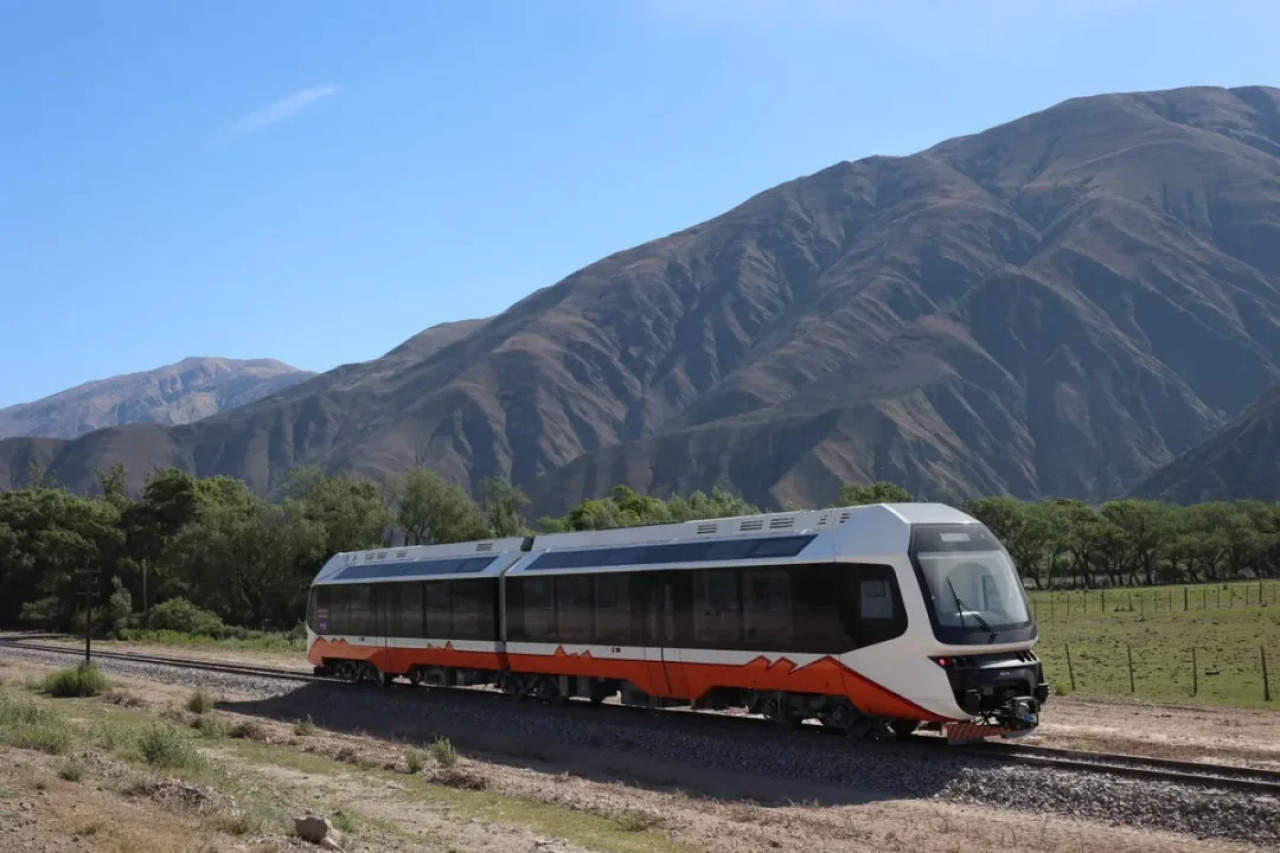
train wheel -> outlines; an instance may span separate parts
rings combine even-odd
[[[370,681],[377,686],[384,688],[389,688],[394,681],[396,675],[381,671],[376,665],[366,662],[367,674]]]
[[[829,705],[820,712],[820,719],[824,727],[835,730],[847,732],[859,723],[861,715],[847,700]]]
[[[339,665],[338,670],[339,676],[344,680],[352,684],[359,684],[362,675],[361,668],[356,661],[345,661]]]

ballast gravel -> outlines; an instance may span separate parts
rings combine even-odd
[[[183,669],[167,665],[100,659],[96,662],[105,672],[253,698],[225,704],[226,710],[290,720],[310,714],[317,724],[338,731],[364,731],[370,735],[425,740],[440,734],[465,742],[466,733],[527,743],[530,756],[557,746],[592,749],[601,768],[609,768],[609,753],[658,760],[677,781],[681,767],[778,779],[777,798],[787,798],[786,780],[842,787],[875,798],[942,798],[1036,813],[1048,812],[1130,826],[1266,845],[1280,845],[1280,801],[1272,797],[1165,782],[1117,777],[906,748],[904,744],[853,743],[840,738],[779,732],[763,727],[734,727],[711,720],[679,720],[616,708],[562,707],[510,701],[468,691],[434,691],[407,687],[384,690]],[[70,656],[0,645],[0,654],[44,664],[67,665]]]

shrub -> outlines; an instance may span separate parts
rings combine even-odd
[[[340,831],[349,835],[356,831],[356,825],[352,816],[340,810],[334,812],[330,820],[331,824]]]
[[[160,768],[193,769],[201,765],[202,761],[198,751],[182,731],[169,724],[157,723],[150,728],[139,738],[139,750],[144,762]]]
[[[84,772],[84,768],[82,764],[73,759],[68,759],[59,770],[59,777],[67,781],[78,782],[83,778]]]
[[[456,750],[448,739],[444,738],[438,738],[429,746],[428,751],[432,757],[441,767],[448,768],[454,767],[457,763],[459,757]]]
[[[405,755],[405,762],[408,774],[415,775],[422,771],[425,765],[426,755],[425,751],[414,747],[406,748]]]
[[[94,696],[106,689],[108,685],[107,679],[95,665],[83,663],[73,669],[63,669],[50,674],[43,680],[41,687],[43,691],[54,697],[83,697]]]
[[[24,603],[20,612],[20,620],[25,624],[33,628],[47,630],[53,630],[62,624],[64,604],[58,596],[51,596]]]
[[[201,733],[202,737],[214,739],[226,737],[229,731],[227,724],[220,717],[213,715],[202,715],[195,721],[194,728]]]
[[[294,725],[294,733],[299,736],[307,736],[315,733],[316,727],[309,713],[306,718],[302,720],[298,720]]]
[[[203,714],[213,709],[215,705],[214,697],[204,689],[196,689],[189,697],[186,703],[186,707],[190,712],[198,714]]]
[[[230,730],[229,735],[231,738],[242,739],[246,739],[258,741],[266,741],[268,737],[266,730],[258,721],[251,720],[236,723]]]
[[[213,637],[220,636],[225,629],[223,622],[217,614],[198,607],[186,599],[179,597],[158,604],[151,608],[146,617],[146,627],[155,630],[169,630],[193,634],[199,634]]]
[[[459,768],[449,768],[435,773],[431,778],[433,782],[450,787],[466,790],[487,790],[489,782],[485,777]]]

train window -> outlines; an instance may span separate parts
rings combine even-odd
[[[743,624],[743,644],[753,650],[790,649],[793,644],[792,618],[793,610],[790,586],[790,573],[786,568],[773,569],[755,569],[742,572]]]
[[[713,648],[735,648],[740,641],[739,569],[713,569],[694,573],[693,584],[693,611],[692,616],[694,640],[696,644]]]
[[[348,591],[348,625],[344,632],[349,635],[360,636],[371,636],[376,635],[376,620],[371,593],[371,587],[367,584],[346,584]]]
[[[422,588],[423,584],[418,582],[382,584],[382,594],[387,622],[386,632],[389,637],[418,638],[423,636]]]
[[[632,618],[629,593],[634,573],[618,574],[594,575],[594,624],[593,639],[599,643],[618,644],[631,644]]]
[[[464,640],[485,640],[494,638],[493,609],[493,598],[492,587],[495,581],[487,579],[457,580],[449,582],[452,606],[453,626],[452,637]]]
[[[495,561],[493,556],[479,557],[438,559],[434,560],[391,563],[359,564],[351,565],[340,572],[337,577],[347,581],[365,579],[387,579],[400,577],[473,573],[482,571]]]
[[[446,581],[425,581],[421,584],[423,588],[423,601],[424,637],[441,640],[451,638],[453,634],[452,605],[450,598],[450,583]]]
[[[512,641],[549,642],[555,637],[555,591],[554,578],[512,578],[507,581],[507,602],[508,636]]]
[[[591,638],[593,618],[592,607],[592,595],[593,579],[591,575],[563,575],[555,578],[555,595],[557,619],[556,638],[563,642],[589,642]]]
[[[888,583],[882,579],[862,579],[861,584],[861,610],[860,614],[862,619],[892,619],[894,614],[893,599],[889,592]]]

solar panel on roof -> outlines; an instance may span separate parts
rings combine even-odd
[[[361,580],[368,579],[477,573],[488,567],[495,560],[493,556],[442,559],[378,565],[357,564],[349,566],[337,574],[333,580]]]
[[[629,546],[591,550],[547,552],[539,556],[529,567],[528,571],[568,568],[604,568],[626,566],[788,557],[797,555],[815,538],[814,534],[794,536],[778,536],[733,540],[690,542],[643,546]]]

